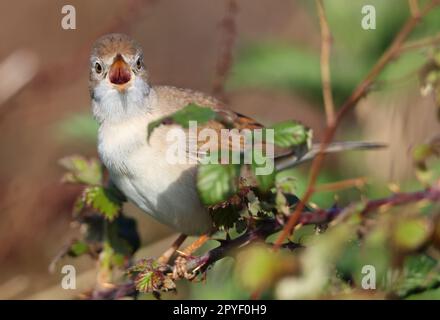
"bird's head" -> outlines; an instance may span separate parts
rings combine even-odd
[[[102,122],[106,120],[117,120],[147,112],[148,104],[146,100],[150,92],[150,87],[148,83],[147,73],[143,61],[143,52],[141,47],[132,39],[128,36],[123,34],[108,34],[98,39],[93,46],[90,58],[90,92],[92,100],[94,114],[98,121]]]

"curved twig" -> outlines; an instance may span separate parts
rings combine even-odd
[[[431,0],[421,11],[418,17],[411,16],[404,25],[391,44],[364,79],[355,89],[351,95],[342,106],[337,113],[334,123],[327,127],[324,137],[320,147],[320,151],[312,163],[308,186],[304,195],[297,207],[295,211],[291,216],[283,231],[276,241],[274,245],[275,250],[279,249],[284,241],[291,233],[298,222],[302,211],[304,210],[306,204],[310,199],[314,192],[314,188],[325,157],[324,151],[332,140],[342,119],[350,110],[356,106],[360,99],[368,93],[371,86],[378,76],[384,69],[398,54],[406,39],[418,24],[421,18],[430,12],[434,8],[440,4],[439,0]]]

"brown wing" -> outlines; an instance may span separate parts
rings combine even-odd
[[[246,136],[245,138],[244,131],[265,128],[262,124],[251,118],[228,109],[223,103],[211,96],[195,91],[166,86],[158,86],[154,88],[158,95],[160,103],[167,103],[164,107],[169,114],[182,108],[191,103],[206,107],[211,108],[218,113],[218,120],[213,120],[198,126],[198,138],[197,143],[200,153],[192,156],[200,157],[200,154],[206,153],[206,149],[214,150],[220,147],[227,148],[237,151],[242,151],[244,147]],[[208,135],[204,136],[199,134],[206,129],[214,130],[217,140],[213,140],[213,137]],[[281,153],[285,153],[285,149],[281,150],[275,149],[275,154]],[[265,148],[265,144],[258,146],[254,145],[253,147],[258,147]],[[226,133],[229,137],[225,137]],[[227,138],[227,143],[224,141]]]
[[[164,109],[169,113],[174,112],[182,108],[191,103],[194,103],[203,107],[208,107],[214,110],[227,122],[232,123],[233,127],[239,129],[254,129],[263,128],[264,126],[253,119],[243,115],[227,109],[223,103],[211,96],[195,91],[168,86],[155,86],[154,88],[159,98],[159,104],[165,104]],[[218,127],[212,123],[209,124]]]

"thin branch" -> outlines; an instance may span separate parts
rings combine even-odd
[[[366,202],[363,209],[360,213],[364,215],[374,212],[385,206],[388,207],[392,207],[415,203],[421,201],[440,202],[440,188],[438,186],[421,191],[405,193],[396,193],[389,197],[373,200]],[[327,210],[320,209],[312,212],[313,213],[302,214],[299,223],[303,225],[316,224],[322,224],[330,222],[348,207],[344,208],[335,207]]]
[[[330,126],[334,123],[335,117],[335,110],[333,98],[332,93],[331,78],[330,69],[330,56],[332,39],[328,22],[326,17],[322,0],[316,0],[316,4],[320,23],[321,33],[321,56],[320,61],[321,69],[322,87],[325,110],[326,113],[327,125]]]
[[[440,33],[437,34],[433,36],[421,39],[412,41],[407,43],[401,47],[400,52],[400,53],[411,50],[427,47],[433,45],[440,44]]]
[[[314,192],[318,192],[335,191],[354,187],[359,188],[365,185],[367,178],[365,177],[362,177],[358,178],[348,179],[331,183],[321,184],[317,186],[314,188]]]
[[[420,11],[419,4],[418,0],[408,0],[408,2],[410,10],[412,16],[416,18],[420,17]]]
[[[227,255],[233,249],[241,248],[257,240],[263,240],[272,234],[281,230],[282,226],[277,220],[268,219],[262,223],[254,230],[249,230],[239,237],[235,239],[227,241],[222,241],[221,245],[211,250],[200,256],[191,258],[188,262],[187,269],[192,270],[202,265],[204,266],[198,270],[202,273],[215,262]],[[375,212],[383,206],[392,207],[415,203],[421,201],[440,202],[440,185],[422,191],[394,194],[389,197],[367,201],[364,205],[360,215],[366,215],[370,213]],[[357,204],[353,204],[346,207],[334,207],[327,210],[318,210],[311,212],[302,211],[299,220],[300,225],[321,224],[328,223],[332,221],[341,213],[348,208]],[[299,244],[289,244],[288,247],[299,248]]]
[[[231,254],[237,249],[242,248],[256,241],[264,241],[269,236],[281,230],[283,226],[278,220],[272,219],[263,220],[255,229],[250,229],[240,236],[231,240],[220,240],[220,245],[199,256],[188,257],[186,264],[186,270],[190,273],[203,274],[217,261]],[[373,200],[364,203],[363,210],[359,213],[363,216],[377,211],[383,206],[392,207],[416,203],[420,201],[440,202],[440,183],[435,186],[422,191],[394,194],[389,197]],[[342,212],[356,205],[355,203],[345,207],[336,207],[326,210],[321,209],[311,212],[302,212],[299,221],[300,225],[316,225],[329,223],[339,216]],[[136,292],[135,285],[131,280],[120,285],[105,289],[96,290],[87,298],[96,299],[117,299],[129,296],[136,296]],[[293,250],[302,248],[301,244],[288,242],[282,244],[281,247]],[[172,273],[175,266],[169,265],[164,268],[164,273]],[[259,294],[255,292],[255,298],[258,298]],[[181,279],[178,277],[173,280]]]
[[[225,15],[222,20],[221,24],[222,30],[222,42],[219,56],[217,62],[215,78],[214,78],[212,91],[214,95],[226,102],[226,98],[224,88],[226,80],[231,68],[233,59],[233,53],[236,37],[236,19],[238,8],[236,0],[227,0],[227,6]]]
[[[395,58],[408,36],[413,30],[420,20],[420,17],[424,17],[428,13],[435,7],[439,5],[440,1],[436,0],[432,0],[421,12],[419,17],[415,17],[411,16],[406,22],[389,47],[384,53],[365,78],[355,89],[351,95],[342,106],[336,115],[335,121],[332,125],[327,127],[324,137],[320,147],[320,151],[312,163],[307,190],[298,205],[296,209],[289,219],[281,234],[276,241],[274,245],[275,250],[279,249],[284,241],[291,233],[298,222],[302,211],[304,210],[306,204],[310,199],[314,192],[314,188],[325,157],[324,151],[332,140],[339,124],[346,113],[356,106],[359,100],[367,94],[374,81],[387,65],[390,62]]]

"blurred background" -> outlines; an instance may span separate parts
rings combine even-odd
[[[53,297],[62,275],[57,271],[53,274],[48,273],[48,265],[61,248],[79,232],[71,226],[71,208],[80,188],[60,183],[63,171],[57,163],[60,158],[74,153],[96,158],[96,125],[91,117],[88,87],[88,56],[91,45],[98,36],[110,32],[125,32],[139,41],[145,52],[145,60],[152,83],[179,86],[211,93],[225,36],[221,23],[227,12],[227,0],[145,0],[117,1],[113,0],[21,1],[0,2],[1,37],[0,51],[0,146],[0,299]],[[274,0],[237,0],[236,27],[231,71],[226,82],[226,98],[233,110],[249,115],[266,124],[288,119],[300,120],[314,130],[315,140],[319,141],[325,126],[325,116],[322,105],[319,57],[320,53],[320,32],[314,1]],[[389,143],[389,149],[380,152],[347,154],[329,157],[319,182],[362,176],[369,176],[369,186],[361,191],[357,190],[338,195],[344,201],[357,200],[363,193],[376,196],[386,193],[385,182],[398,183],[409,190],[415,181],[410,154],[411,147],[432,138],[440,128],[434,116],[436,107],[432,97],[421,98],[417,72],[426,61],[429,51],[411,50],[388,67],[371,94],[348,116],[339,130],[336,140],[364,139]],[[339,105],[359,82],[388,45],[409,14],[407,0],[327,0],[325,4],[333,37],[332,60],[332,77],[335,100]],[[235,287],[230,273],[231,260],[224,260],[221,272],[212,271],[207,284],[185,284],[179,294],[191,298],[211,298],[218,297],[243,298],[247,296]],[[125,211],[138,219],[143,246],[151,246],[156,255],[170,243],[172,231],[141,214],[132,206]],[[440,14],[438,10],[430,14],[411,36],[417,38],[440,31]],[[363,30],[361,26],[361,8],[367,4],[376,6],[377,30]],[[67,3],[76,8],[76,30],[61,29],[62,8]],[[94,268],[94,261],[85,256],[73,262],[80,274]],[[298,194],[302,193],[309,168],[305,166],[293,172],[298,180]],[[336,197],[334,193],[321,193],[312,200],[321,206],[331,205]],[[211,290],[221,282],[223,289]]]

